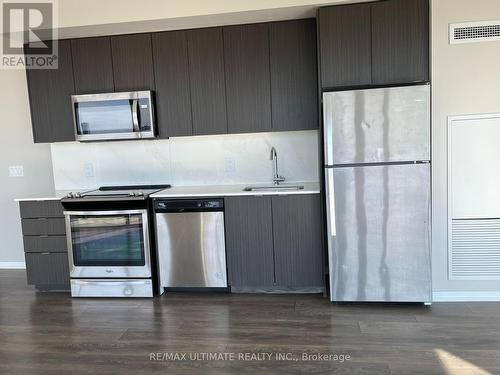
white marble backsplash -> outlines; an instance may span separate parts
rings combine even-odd
[[[319,166],[318,161],[318,131],[313,131],[289,132],[228,135],[184,137],[161,140],[129,141],[82,143],[75,142],[51,144],[53,171],[56,190],[74,190],[89,189],[104,185],[145,184],[169,183],[176,186],[221,185],[255,183],[270,183],[272,176],[272,163],[270,159],[270,150],[273,145],[277,148],[279,163],[279,172],[286,177],[288,181],[318,181]]]

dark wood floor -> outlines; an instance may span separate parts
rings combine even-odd
[[[33,373],[44,374],[116,374],[182,373],[191,374],[280,373],[399,374],[500,374],[500,303],[436,303],[430,308],[417,305],[344,304],[336,305],[317,295],[208,295],[173,294],[153,299],[71,299],[69,294],[38,293],[26,285],[24,271],[4,270],[0,272],[0,373],[25,374]],[[269,360],[235,361],[150,361],[150,353],[169,353],[258,353],[292,353],[289,361]],[[350,360],[302,361],[302,353],[349,355]]]

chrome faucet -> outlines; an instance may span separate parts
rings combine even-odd
[[[274,146],[271,148],[270,155],[270,160],[274,161],[273,166],[273,182],[275,185],[279,185],[280,183],[285,181],[284,177],[279,175],[278,170],[278,159],[277,152]]]

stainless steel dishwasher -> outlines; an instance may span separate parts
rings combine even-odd
[[[156,200],[154,206],[155,212],[156,239],[158,254],[160,284],[162,288],[203,287],[227,287],[227,279],[224,222],[224,199],[202,199],[190,200],[186,199],[168,200]]]

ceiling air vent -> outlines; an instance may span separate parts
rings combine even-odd
[[[450,31],[449,36],[451,45],[452,44],[482,42],[493,41],[500,41],[500,20],[495,21],[470,22],[460,23],[456,23],[450,24]]]

